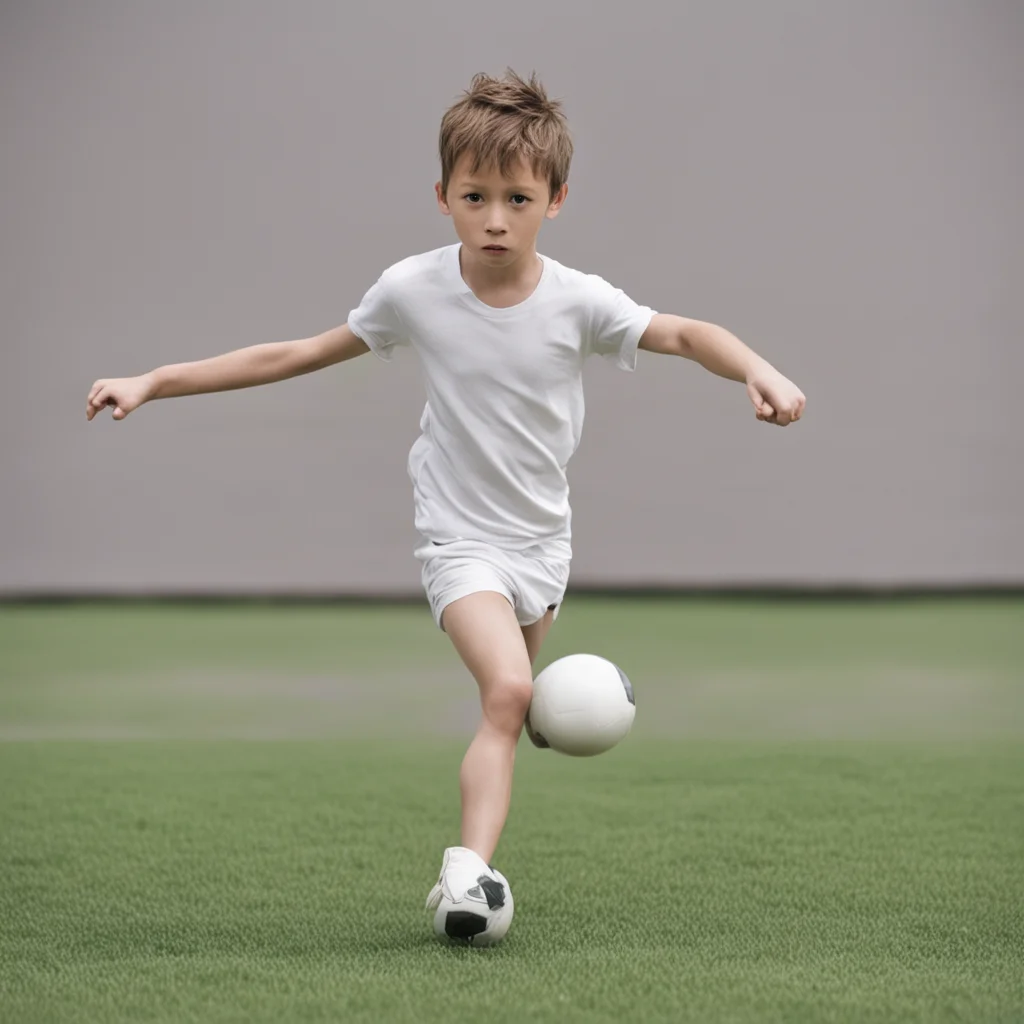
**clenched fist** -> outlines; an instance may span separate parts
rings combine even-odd
[[[785,426],[800,419],[805,408],[806,398],[799,388],[780,373],[773,369],[758,371],[747,380],[747,393],[755,408],[757,419],[766,422],[781,426]]]

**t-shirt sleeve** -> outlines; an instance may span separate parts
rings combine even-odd
[[[635,370],[638,342],[656,312],[652,308],[638,304],[621,290],[596,275],[588,275],[589,292],[587,297],[588,311],[587,351],[608,359],[619,368],[628,371]]]
[[[409,344],[408,334],[394,301],[392,290],[393,286],[385,273],[373,284],[363,297],[358,307],[350,312],[347,322],[351,331],[364,342],[376,356],[386,361],[392,359],[394,347]]]

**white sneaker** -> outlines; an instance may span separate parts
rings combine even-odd
[[[479,855],[470,849],[462,847],[453,847],[446,849],[438,881],[431,890],[426,901],[426,910],[436,910],[444,896],[453,902],[460,902],[469,890],[481,883],[481,875],[488,879],[494,877],[491,869]]]

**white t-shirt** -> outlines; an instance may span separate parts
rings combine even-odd
[[[408,471],[414,487],[415,527],[426,539],[441,543],[457,539],[479,539],[510,550],[536,549],[542,557],[571,557],[571,515],[566,468],[580,441],[584,416],[582,366],[588,354],[602,355],[624,370],[634,370],[638,341],[655,313],[599,277],[573,270],[544,255],[541,279],[530,297],[509,308],[494,308],[478,299],[461,275],[458,243],[402,260],[386,269],[348,318],[348,326],[380,359],[389,360],[397,347],[412,346],[421,360],[427,395],[418,438],[409,452]]]

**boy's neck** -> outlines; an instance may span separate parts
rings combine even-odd
[[[486,303],[497,306],[508,306],[516,304],[531,295],[539,283],[543,268],[543,264],[536,251],[535,246],[521,256],[510,266],[495,268],[483,266],[467,255],[465,246],[460,244],[459,253],[459,265],[462,278],[477,297]],[[488,299],[498,299],[490,303]]]

